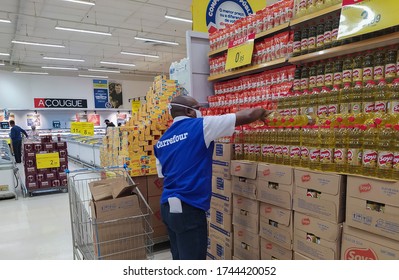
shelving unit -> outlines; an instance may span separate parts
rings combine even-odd
[[[336,4],[338,5],[331,6],[322,10],[318,11],[308,15],[297,18],[292,19],[290,22],[290,26],[294,26],[302,23],[328,14],[334,12],[338,11],[342,8],[342,4]]]

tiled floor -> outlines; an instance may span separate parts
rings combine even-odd
[[[72,248],[72,240],[68,193],[54,193],[35,195],[32,197],[23,198],[20,190],[17,190],[18,200],[12,199],[0,200],[0,260],[69,260],[73,259]],[[155,246],[155,248],[161,247],[161,251],[155,251],[154,255],[154,259],[170,260],[171,256],[169,249],[164,246]],[[71,163],[69,169],[82,168]]]

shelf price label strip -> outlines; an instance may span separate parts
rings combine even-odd
[[[252,60],[252,56],[254,48],[255,33],[251,33],[245,37],[240,38],[229,42],[229,45],[227,53],[227,59],[226,63],[225,70],[229,70],[235,68],[250,64]]]
[[[36,154],[36,163],[37,169],[55,168],[60,167],[60,163],[59,154],[57,151],[56,153],[52,153]]]
[[[352,37],[376,31],[397,25],[399,24],[399,20],[395,12],[399,9],[399,0],[343,0],[342,7],[339,29],[338,39],[343,39]]]

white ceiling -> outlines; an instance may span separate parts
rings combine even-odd
[[[191,28],[191,23],[187,23],[164,18],[165,14],[184,18],[191,19],[191,0],[91,0],[97,5],[91,6],[56,0],[0,0],[0,19],[10,18],[11,23],[0,23],[0,53],[9,53],[11,56],[0,56],[0,64],[4,59],[5,66],[0,66],[0,70],[40,71],[47,72],[51,75],[67,75],[78,76],[78,74],[106,75],[113,78],[136,79],[140,76],[152,76],[162,73],[168,73],[170,64],[186,56],[185,32]],[[54,29],[56,26],[112,33],[112,36],[105,36],[58,30]],[[65,45],[65,48],[56,48],[13,44],[12,40],[36,42]],[[178,42],[179,46],[151,43],[135,40],[135,36]],[[122,75],[91,72],[86,70],[91,68],[112,68],[121,70]],[[72,62],[44,60],[42,56],[85,59],[85,62]],[[142,53],[161,56],[157,59],[134,56],[122,55],[121,51]],[[105,66],[99,61],[107,61],[136,64],[136,67],[116,66]],[[42,66],[76,67],[80,71],[69,71],[41,69]]]

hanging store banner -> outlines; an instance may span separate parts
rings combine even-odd
[[[107,80],[102,80],[94,79],[93,82],[93,86],[94,98],[95,108],[111,108],[112,106],[110,102],[109,101],[108,82]]]
[[[395,12],[399,9],[399,0],[343,0],[342,7],[339,29],[338,39],[343,39],[360,35],[376,31],[394,26],[399,25],[399,19]]]
[[[239,67],[250,64],[252,60],[252,57],[254,46],[255,33],[253,33],[245,37],[229,42],[226,65],[225,70],[233,69],[234,68]]]
[[[211,33],[223,28],[228,24],[232,24],[238,19],[245,17],[258,11],[266,7],[266,0],[212,0],[208,1],[200,0],[192,0],[193,31],[206,32]]]
[[[48,98],[34,98],[34,108],[87,108],[87,99],[68,99]]]

